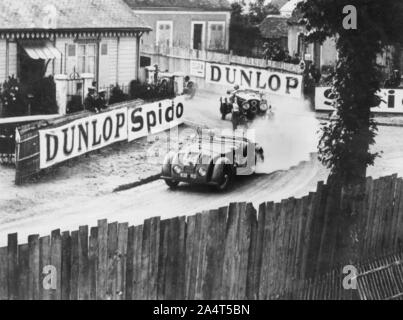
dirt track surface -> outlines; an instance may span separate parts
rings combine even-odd
[[[288,157],[287,152],[277,162],[275,169],[266,171],[252,177],[240,177],[231,191],[222,194],[217,193],[206,187],[191,187],[183,184],[175,191],[170,190],[161,180],[119,193],[112,193],[112,190],[122,184],[134,182],[143,177],[160,171],[158,165],[145,163],[143,156],[149,146],[147,140],[142,140],[128,146],[108,148],[97,154],[78,160],[70,165],[64,165],[52,174],[41,179],[35,183],[19,187],[13,185],[13,170],[0,168],[0,189],[0,246],[6,245],[7,234],[18,231],[21,242],[25,242],[30,234],[48,235],[52,229],[75,230],[81,225],[95,226],[99,218],[139,225],[147,218],[158,216],[165,218],[194,214],[227,205],[231,202],[252,202],[257,206],[264,201],[278,201],[291,197],[301,197],[315,190],[318,182],[326,180],[328,171],[309,155],[310,150],[298,150],[298,157]],[[369,169],[369,174],[375,177],[395,173],[403,174],[403,128],[380,128],[375,151],[384,151],[383,158],[378,159],[375,168]],[[187,120],[216,128],[231,128],[231,120],[221,121],[218,110],[218,95],[202,94],[188,104]],[[302,134],[293,131],[296,124],[303,122],[304,116],[287,111],[285,115],[289,121],[280,118],[278,127],[270,133],[269,138],[282,149],[288,146],[290,154],[295,148],[286,140]],[[294,100],[286,101],[280,99],[273,102],[279,106],[297,104]],[[290,130],[276,134],[286,122],[291,122]],[[269,161],[276,156],[277,147],[267,151]],[[312,128],[302,126],[302,130],[312,131]]]

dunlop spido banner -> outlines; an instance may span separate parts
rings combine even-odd
[[[39,130],[40,152],[40,169],[44,169],[52,166],[56,164],[105,147],[120,141],[132,141],[149,135],[158,133],[179,125],[183,123],[184,111],[184,100],[181,96],[173,100],[166,100],[134,107],[127,107],[98,114],[75,120],[61,126],[47,129]]]

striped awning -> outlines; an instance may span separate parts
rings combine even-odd
[[[46,60],[61,59],[62,54],[61,53],[51,42],[47,41],[23,41],[25,42],[20,42],[21,47],[22,47],[29,57],[35,60],[40,60],[38,59]]]

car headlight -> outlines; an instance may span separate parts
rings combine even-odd
[[[244,102],[243,107],[245,110],[249,110],[250,108],[250,104],[249,103],[245,103]]]
[[[175,173],[179,175],[180,174],[182,173],[182,170],[180,166],[177,165],[173,167],[175,168],[173,169]]]
[[[261,111],[267,111],[268,109],[268,107],[267,103],[261,103],[260,107]]]
[[[206,168],[202,167],[198,170],[198,172],[201,177],[205,177],[207,175],[207,171]]]

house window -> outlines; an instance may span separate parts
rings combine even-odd
[[[94,44],[79,44],[78,47],[77,63],[78,67],[78,72],[81,73],[91,73],[95,75],[96,55],[96,45]]]
[[[76,56],[76,45],[68,45],[68,55],[69,57],[73,57]]]
[[[101,45],[101,55],[108,55],[108,45],[105,43]]]
[[[221,50],[225,49],[225,22],[209,22],[208,33],[208,49],[213,50]]]
[[[205,26],[205,22],[197,21],[192,21],[191,34],[191,48],[195,50],[204,50],[205,48],[205,39],[204,41],[205,35],[205,31],[204,33]]]
[[[156,36],[156,44],[160,46],[172,46],[173,44],[173,22],[171,21],[158,21],[157,23]]]

